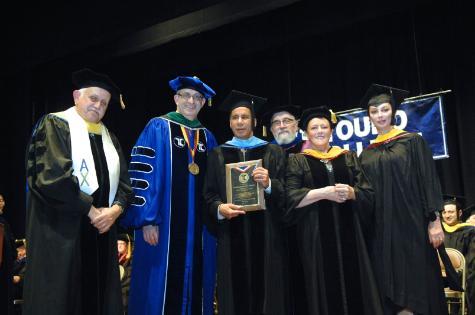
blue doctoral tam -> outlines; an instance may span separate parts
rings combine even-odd
[[[168,82],[170,86],[175,92],[181,89],[188,88],[195,90],[199,92],[207,99],[215,96],[216,94],[214,90],[195,76],[192,77],[188,76],[178,76],[178,77]]]

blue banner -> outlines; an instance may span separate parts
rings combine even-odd
[[[395,127],[399,129],[403,129],[409,132],[417,132],[424,138],[432,150],[434,159],[449,158],[446,138],[445,121],[443,113],[442,96],[436,96],[427,98],[409,101],[402,103],[396,113],[396,122]],[[334,130],[330,143],[354,151],[359,155],[363,149],[371,143],[377,137],[377,131],[371,123],[367,114],[366,110],[361,109],[339,114],[340,120]]]

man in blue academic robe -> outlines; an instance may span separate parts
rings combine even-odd
[[[196,119],[204,103],[216,94],[212,89],[196,77],[178,77],[170,82],[170,87],[175,91],[174,100],[177,107],[176,111],[151,119],[144,129],[132,151],[129,171],[135,194],[134,200],[122,222],[124,226],[136,228],[135,244],[129,304],[129,314],[213,314],[213,296],[215,280],[215,239],[203,225],[202,209],[204,205],[201,192],[206,166],[207,153],[217,144],[214,136]]]

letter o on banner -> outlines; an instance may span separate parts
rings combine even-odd
[[[339,122],[336,128],[336,134],[339,139],[343,141],[345,141],[351,138],[353,135],[354,130],[352,122],[348,120],[343,120]],[[345,134],[343,130],[345,126],[346,132]]]
[[[406,112],[401,110],[397,110],[395,116],[400,118],[398,120],[396,117],[396,122],[398,122],[400,123],[395,126],[399,129],[405,129],[408,123],[408,118]]]

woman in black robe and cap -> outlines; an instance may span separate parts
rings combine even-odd
[[[309,108],[301,115],[300,128],[305,130],[311,147],[298,154],[290,155],[286,172],[286,186],[287,206],[285,218],[288,224],[297,224],[297,244],[302,262],[305,279],[305,287],[309,314],[382,314],[379,295],[366,248],[360,218],[372,206],[373,192],[361,168],[355,153],[329,144],[330,137],[336,124],[336,116],[325,107]]]
[[[430,149],[421,136],[394,128],[395,113],[398,105],[409,92],[379,85],[372,85],[363,99],[364,106],[368,108],[368,116],[379,133],[374,142],[363,151],[360,157],[362,167],[370,180],[375,191],[374,227],[368,245],[386,314],[447,314],[441,274],[436,248],[442,244],[444,237],[438,213],[443,207],[441,189]]]

